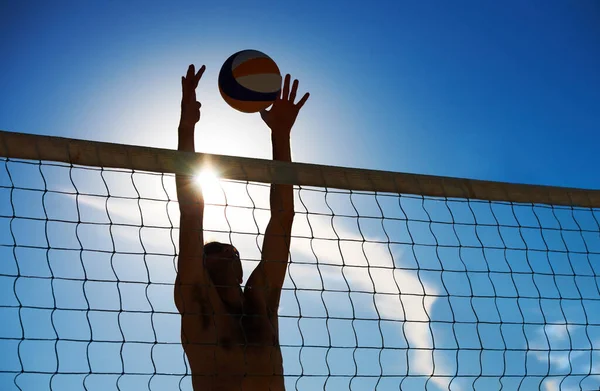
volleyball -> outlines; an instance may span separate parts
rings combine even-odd
[[[280,94],[282,78],[277,64],[266,54],[256,50],[244,50],[231,55],[225,62],[220,71],[218,81],[219,89],[222,97],[232,108],[245,113],[253,113],[258,112],[270,106]]]

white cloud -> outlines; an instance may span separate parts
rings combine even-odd
[[[545,364],[550,365],[550,372],[555,373],[558,371],[563,372],[573,365],[574,360],[581,357],[588,357],[587,353],[583,351],[565,351],[569,346],[569,336],[573,336],[577,332],[583,329],[579,326],[563,324],[553,324],[544,326],[537,331],[537,338],[529,343],[529,347],[538,350],[534,354],[538,361]],[[589,359],[582,364],[584,373],[589,370]]]
[[[545,332],[548,336],[551,342],[554,340],[558,341],[566,339],[568,336],[569,331],[566,324],[552,324],[550,325],[545,325]]]
[[[427,323],[436,297],[431,297],[425,300],[418,296],[399,293],[398,288],[403,292],[419,293],[423,294],[423,286],[428,294],[436,295],[436,288],[406,271],[398,269],[369,269],[362,267],[346,267],[342,273],[325,272],[321,273],[324,285],[348,284],[351,289],[369,292],[394,292],[400,295],[376,295],[376,301],[377,310],[382,318],[395,319],[402,321],[408,321],[404,330],[411,348],[416,350],[411,352],[409,365],[411,369],[411,374],[430,375],[434,368],[431,352],[433,338]],[[394,260],[391,259],[390,252],[385,244],[369,246],[368,261],[375,260],[380,264],[397,265],[402,263],[402,253],[393,254]],[[317,254],[319,262],[340,265],[341,271],[340,252],[337,241],[321,243]],[[440,358],[436,357],[432,382],[446,390],[451,377],[440,377],[435,375],[445,375],[452,373],[444,362],[440,362]],[[307,258],[315,257],[307,241],[292,241],[292,253],[299,253]],[[354,252],[351,256],[345,255],[344,260],[346,264],[355,265],[367,265],[362,252]],[[290,273],[295,280],[313,277],[309,271],[305,268],[294,267]],[[340,237],[360,240],[362,239],[351,231],[337,228],[337,232]],[[311,233],[296,229],[295,235],[305,235]],[[320,231],[326,228],[315,226],[313,222],[313,231]],[[454,383],[453,390],[459,390],[458,386]],[[309,265],[314,269],[318,266]],[[411,321],[426,321],[424,322],[409,322]]]
[[[546,379],[543,384],[544,384],[544,391],[559,391],[559,387],[560,379],[552,378],[554,379]]]

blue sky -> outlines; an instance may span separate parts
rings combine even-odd
[[[269,132],[258,116],[234,112],[220,98],[216,83],[219,67],[231,53],[251,47],[268,53],[282,69],[300,80],[300,89],[312,93],[292,132],[293,156],[296,161],[407,172],[599,189],[597,176],[600,111],[600,6],[595,1],[427,2],[336,3],[300,2],[295,4],[191,2],[172,5],[144,2],[1,4],[0,15],[0,129],[174,149],[180,97],[180,78],[189,63],[208,65],[198,93],[204,107],[196,138],[199,152],[270,158]],[[436,203],[405,199],[381,200],[386,217],[413,218],[408,227],[391,219],[384,233],[379,220],[361,219],[358,231],[355,219],[335,217],[333,230],[330,216],[297,217],[294,227],[298,235],[314,235],[319,240],[298,239],[292,249],[292,260],[309,264],[291,266],[287,287],[300,286],[283,299],[281,311],[287,329],[281,338],[289,344],[327,344],[327,327],[336,327],[331,344],[343,346],[376,346],[379,332],[396,347],[427,347],[430,334],[442,345],[457,340],[472,347],[479,331],[485,344],[500,340],[498,326],[472,330],[473,312],[496,324],[500,320],[518,322],[519,305],[526,315],[525,327],[504,326],[508,344],[523,349],[526,343],[564,348],[569,342],[580,347],[600,344],[599,328],[552,326],[543,331],[539,321],[585,324],[585,307],[599,313],[597,301],[557,301],[551,297],[600,297],[596,279],[599,244],[593,213],[517,208],[518,223],[539,228],[518,230],[512,211],[499,204],[493,216],[487,206]],[[141,206],[126,200],[85,197],[77,199],[84,221],[141,224],[139,209],[146,225],[164,228],[100,227],[53,222],[47,232],[44,224],[22,217],[44,217],[44,205],[51,219],[77,221],[75,199],[68,195],[10,190],[13,185],[72,192],[74,187],[66,169],[44,167],[45,186],[37,168],[14,164],[3,166],[0,178],[0,244],[4,246],[0,297],[9,321],[1,336],[21,336],[14,289],[27,305],[53,308],[48,280],[22,278],[13,286],[17,263],[23,275],[63,277],[54,285],[55,299],[66,308],[118,308],[119,297],[131,299],[126,308],[147,310],[152,304],[167,312],[161,315],[127,314],[120,324],[129,340],[168,341],[155,349],[158,369],[152,368],[146,344],[128,344],[123,356],[127,371],[182,372],[172,305],[166,298],[173,275],[170,221],[176,211],[160,184],[140,177],[134,189],[129,176],[106,174],[111,195],[143,197]],[[52,342],[20,347],[26,368],[54,370],[55,348],[60,352],[62,371],[88,372],[88,360],[96,371],[120,372],[120,360],[103,362],[102,357],[120,357],[113,345]],[[53,320],[62,338],[84,340],[91,330],[103,330],[95,339],[119,341],[121,336],[114,313],[65,311]],[[411,359],[396,356],[395,349],[384,350],[383,359],[367,349],[354,355],[362,371],[376,375],[383,369],[402,372],[408,361],[422,363],[415,370],[429,371],[427,361],[415,351]],[[233,208],[226,222],[222,206],[209,209],[215,229],[253,233],[255,218],[262,233],[268,214]],[[553,364],[551,374],[569,371],[568,358],[558,351],[556,356],[529,354],[527,366],[517,356],[508,359],[507,373],[545,372],[545,364]],[[399,315],[393,300],[383,294],[368,302],[358,294],[351,302],[332,291],[319,298],[303,288],[344,289],[345,279],[354,290],[392,291],[401,280],[405,314]],[[322,350],[290,348],[285,357],[288,373],[322,374],[325,360]],[[29,309],[20,314],[29,338],[54,338],[49,311]],[[232,240],[249,261],[258,257],[257,236],[214,232],[216,239]],[[79,192],[107,194],[99,173],[76,172],[73,179]],[[85,248],[136,252],[115,260],[89,252],[80,260],[78,252],[43,251],[44,246],[79,249],[79,239]],[[395,321],[379,322],[338,320],[325,325],[321,300],[343,317],[387,315]],[[347,350],[332,349],[332,374],[354,372]],[[476,369],[482,358],[460,349],[459,370],[492,373],[495,368]],[[335,214],[353,214],[349,195],[328,194]],[[92,282],[81,285],[84,269],[88,279],[159,280],[166,285],[123,284]],[[330,213],[321,193],[303,192],[310,212]],[[52,389],[80,389],[84,376],[55,376]],[[598,369],[598,357],[574,354],[572,371]],[[352,196],[361,215],[379,215],[373,197]],[[423,329],[426,318],[447,321],[452,308],[465,323],[450,331],[442,321]],[[85,382],[90,389],[114,387],[117,379],[91,375]],[[496,274],[481,270],[481,250],[457,250],[458,244],[477,246],[479,240],[486,246],[485,259]],[[455,349],[436,358],[438,373],[452,372]],[[359,267],[364,250],[372,267],[368,280],[361,267],[340,268],[340,256]],[[118,380],[121,389],[147,387],[148,378],[124,377]],[[47,387],[48,379],[19,376],[22,389]],[[361,236],[385,242],[387,233],[398,243],[388,250],[384,244],[354,245]],[[1,368],[20,369],[14,343]],[[268,207],[265,189],[257,188],[250,195],[258,207]],[[156,376],[151,388],[174,387],[172,377]],[[473,232],[473,214],[479,222],[504,225],[500,233],[484,226]],[[528,264],[538,280],[507,272]],[[499,309],[490,314],[492,286],[500,291]],[[373,388],[369,378],[357,378],[353,390]],[[322,380],[303,377],[297,388],[314,387]],[[568,258],[557,251],[541,256],[545,248],[575,250]],[[479,299],[474,303],[463,301],[467,285]],[[2,374],[0,384],[13,387],[14,374]],[[493,343],[484,364],[507,358],[495,355]],[[398,389],[391,379],[383,378],[380,389]],[[504,246],[522,249],[525,244],[535,252],[501,251]],[[349,388],[335,375],[328,387]],[[142,257],[143,246],[163,255]],[[447,389],[443,382],[432,381],[428,389]],[[13,260],[11,231],[16,235],[17,255]],[[505,378],[505,389],[516,389],[515,379]],[[464,222],[453,232],[444,221]],[[581,257],[585,243],[596,257]],[[446,291],[457,296],[453,303],[442,297]],[[540,386],[544,391],[558,389],[555,383]],[[418,246],[407,247],[409,232]],[[395,282],[385,270],[394,265]],[[469,274],[438,271],[469,269]],[[13,205],[20,218],[10,221]],[[516,286],[520,295],[534,298],[514,299]],[[590,231],[555,231],[557,227]],[[305,311],[302,321],[295,318],[299,310]],[[482,380],[479,387],[497,387]],[[250,200],[232,198],[248,206]]]
[[[599,7],[596,1],[550,1],[376,2],[371,4],[306,1],[292,5],[276,2],[192,2],[169,5],[150,2],[96,3],[63,2],[61,6],[42,2],[2,4],[0,44],[4,59],[0,76],[0,126],[5,130],[61,135],[108,141],[174,147],[180,92],[179,77],[189,63],[204,64],[209,68],[199,90],[204,105],[202,135],[211,141],[204,149],[245,156],[268,156],[268,133],[258,117],[230,111],[218,95],[215,78],[223,61],[236,50],[258,48],[276,59],[281,69],[301,79],[301,89],[312,93],[294,132],[294,158],[299,161],[507,181],[598,188],[596,171],[600,96]]]

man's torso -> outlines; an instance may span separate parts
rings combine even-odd
[[[227,310],[223,307],[213,312],[209,305],[198,303],[198,307],[182,315],[182,343],[190,364],[195,391],[284,391],[282,356],[279,344],[276,321],[263,314],[251,305],[250,300],[246,299],[241,310]]]

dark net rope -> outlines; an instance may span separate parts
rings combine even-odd
[[[573,207],[426,197],[298,186],[295,190],[296,208],[289,268],[279,310],[280,336],[287,390],[413,390],[503,389],[510,390],[598,389],[600,382],[600,290],[597,277],[600,266],[600,230],[598,210]],[[173,285],[176,271],[179,215],[172,175],[3,159],[0,187],[0,390],[93,390],[168,389],[191,390],[190,371],[180,342],[180,317],[173,303]],[[246,279],[259,260],[264,230],[269,217],[268,184],[224,181],[206,192],[205,239],[232,243],[241,251]]]

